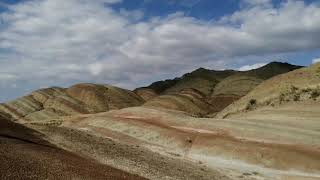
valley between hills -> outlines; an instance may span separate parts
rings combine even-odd
[[[156,82],[146,87],[141,87],[132,91],[105,84],[81,83],[67,88],[55,87],[40,89],[17,99],[0,104],[0,163],[0,179],[140,179],[223,180],[315,180],[320,178],[320,63],[305,67],[297,66],[286,63],[272,62],[260,68],[248,71],[240,71],[230,70],[218,71],[201,68],[177,78]]]

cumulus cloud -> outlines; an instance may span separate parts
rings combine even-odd
[[[313,59],[312,63],[313,61],[313,64],[318,63],[320,62],[320,58],[315,58],[317,59]]]
[[[84,81],[109,83],[130,88],[159,79],[168,75],[172,76],[200,66],[208,66],[219,69],[227,68],[239,62],[239,58],[250,56],[265,56],[271,54],[297,52],[313,49],[320,48],[320,6],[315,4],[305,4],[300,1],[289,1],[278,7],[256,5],[269,2],[265,0],[254,0],[255,4],[240,10],[217,21],[207,22],[186,16],[182,13],[171,14],[166,17],[154,17],[147,21],[137,21],[143,17],[143,13],[139,11],[128,11],[123,9],[119,12],[112,9],[108,4],[120,2],[119,0],[31,0],[9,6],[9,11],[0,14],[0,58],[1,74],[10,74],[15,77],[12,81],[22,81],[26,83],[32,83],[34,87],[67,84]],[[258,62],[253,60],[245,64],[250,63],[254,64]]]
[[[259,68],[266,65],[268,63],[256,63],[258,64],[246,65],[239,68],[239,71],[246,71]]]

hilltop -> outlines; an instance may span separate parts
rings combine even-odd
[[[201,68],[175,79],[156,82],[147,87],[139,88],[133,91],[127,90],[109,85],[85,83],[79,84],[66,88],[55,87],[37,90],[26,96],[1,104],[0,105],[0,111],[9,114],[17,120],[26,121],[42,121],[46,119],[58,119],[63,116],[67,116],[81,114],[89,114],[102,112],[136,106],[140,106],[178,110],[183,111],[196,116],[203,116],[208,115],[212,116],[243,96],[267,78],[299,68],[301,67],[285,63],[273,62],[258,69],[243,72],[231,70],[218,71]]]
[[[185,74],[181,77],[169,80],[155,82],[149,86],[135,89],[135,91],[142,96],[150,95],[150,92],[153,92],[151,97],[148,98],[144,106],[155,107],[153,106],[184,111],[194,115],[201,115],[199,116],[208,115],[213,116],[218,112],[245,95],[262,82],[271,77],[301,68],[303,66],[297,66],[286,63],[276,62],[272,62],[257,69],[246,71],[225,70],[221,71],[209,70],[202,68],[200,68],[190,73]],[[190,91],[190,90],[199,92],[197,93],[202,95],[202,99],[197,96],[193,96],[193,93],[186,95],[185,91]]]
[[[0,111],[11,115],[15,119],[19,121],[41,121],[53,119],[63,116],[67,116],[81,114],[89,114],[102,112],[134,106],[142,105],[144,101],[141,97],[131,91],[108,85],[104,85],[84,83],[85,84],[77,84],[68,88],[55,87],[37,90],[26,96],[10,101],[6,103],[0,104]]]
[[[309,67],[303,68],[284,74],[277,76],[263,82],[249,93],[238,101],[228,107],[218,114],[218,117],[226,117],[234,115],[239,113],[243,113],[260,109],[267,107],[280,107],[291,103],[296,104],[300,104],[306,102],[311,102],[313,103],[318,102],[320,94],[320,63],[313,65]]]

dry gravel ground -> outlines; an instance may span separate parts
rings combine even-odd
[[[58,148],[42,139],[43,136],[37,132],[17,124],[8,121],[1,116],[0,117],[0,179],[6,179],[10,180],[15,179],[37,179],[41,180],[46,179],[83,179],[87,180],[94,179],[108,179],[112,180],[116,179],[123,180],[141,180],[145,178],[134,175],[125,172],[97,162],[91,159],[79,156],[70,152]]]
[[[131,180],[145,179],[135,175],[130,174],[105,165],[100,164],[92,160],[78,156],[72,153],[55,148],[50,147],[10,138],[0,137],[0,160],[1,164],[0,171],[0,179],[6,179],[10,180],[15,179],[28,179],[32,180],[39,179],[39,180],[46,179],[82,179],[86,180],[91,179],[108,179],[112,180],[116,179],[127,180]]]
[[[119,142],[105,137],[100,137],[92,134],[85,131],[81,131],[64,127],[38,126],[37,129],[50,137],[50,141],[56,143],[57,146],[63,147],[83,156],[88,156],[99,161],[99,162],[128,172],[132,174],[136,174],[151,179],[190,180],[226,180],[231,179],[217,171],[210,169],[203,165],[184,160],[179,155],[175,158],[164,156],[149,150],[136,144]]]
[[[64,155],[51,155],[47,158],[36,151],[42,151],[48,146],[32,149],[34,143],[26,148],[15,145],[14,150],[26,149],[32,154],[40,154],[39,159],[48,159],[48,162],[56,162],[67,176],[78,175],[85,179],[99,179],[99,167],[120,169],[122,173],[136,174],[147,179],[198,180],[242,179],[251,180],[277,180],[300,179],[312,180],[319,179],[320,159],[318,124],[318,107],[316,102],[309,104],[294,105],[290,105],[255,111],[231,119],[193,118],[181,112],[137,107],[97,114],[65,117],[60,121],[47,123],[41,122],[27,122],[25,125],[43,134],[36,133],[37,137],[42,137],[40,142],[35,139],[36,144],[42,144],[43,138],[53,146],[66,150],[62,152],[72,152],[72,156],[65,155],[72,159],[64,165],[61,157],[65,158]],[[11,136],[17,134],[19,138],[24,137],[32,138],[24,129],[15,132],[1,129]],[[86,161],[95,163],[94,168],[82,170],[81,162]],[[10,157],[21,157],[25,152],[18,152]],[[308,108],[308,112],[297,113],[296,110]],[[90,173],[92,169],[97,178],[89,174],[86,178],[86,172]],[[35,165],[34,169],[46,167],[46,165]],[[37,157],[26,155],[37,162]],[[54,169],[55,163],[50,163],[49,165]],[[111,177],[102,173],[101,177]],[[52,172],[45,169],[40,172]],[[136,176],[128,175],[132,178],[139,178]],[[77,156],[76,160],[72,160],[73,156]],[[88,160],[87,158],[93,159],[97,161]],[[275,115],[270,117],[270,113]]]
[[[78,154],[82,154],[114,167],[152,179],[217,179],[221,178],[240,179],[271,179],[306,178],[320,178],[320,157],[318,123],[317,119],[319,115],[314,103],[309,106],[305,103],[300,106],[309,107],[309,111],[316,111],[312,113],[298,113],[296,120],[285,106],[275,108],[275,118],[268,113],[261,113],[260,119],[252,119],[248,116],[244,116],[233,119],[194,118],[177,111],[170,111],[140,107],[131,108],[92,115],[84,115],[65,118],[63,123],[59,127],[41,126],[35,127],[51,138],[50,142],[55,142],[59,147],[63,147]]]

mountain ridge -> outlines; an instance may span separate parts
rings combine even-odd
[[[298,66],[280,62],[272,62],[259,68],[246,71],[226,70],[219,71],[215,70],[210,70],[203,68],[199,68],[180,77],[169,80],[159,81],[153,83],[149,86],[135,89],[134,91],[144,96],[145,91],[161,92],[148,99],[144,106],[170,108],[177,110],[185,111],[194,115],[198,115],[202,116],[206,115],[213,116],[218,112],[245,95],[258,85],[265,80],[277,75],[289,72],[296,69],[302,68],[304,66]],[[200,101],[197,96],[190,99],[190,95],[186,97],[186,93],[180,93],[186,89],[193,89],[205,95]],[[198,103],[199,101],[205,102],[201,105]],[[198,109],[193,111],[192,109]]]
[[[291,71],[291,70],[300,68],[301,66],[291,65],[287,63],[272,62],[258,69],[243,72],[232,70],[227,70],[219,71],[202,68],[197,69],[180,77],[169,80],[155,82],[147,87],[138,88],[133,91],[131,91],[109,85],[84,83],[74,85],[68,88],[55,87],[37,90],[26,96],[4,103],[0,104],[0,112],[8,113],[16,119],[20,119],[24,121],[33,120],[31,121],[52,118],[59,118],[63,116],[104,112],[111,110],[143,105],[152,107],[179,110],[198,116],[203,116],[208,115],[212,116],[243,96],[264,80],[276,75]],[[229,77],[233,77],[231,81]]]
[[[246,71],[240,71],[228,69],[229,70],[212,70],[201,67],[189,73],[187,73],[181,76],[182,77],[177,77],[172,79],[168,79],[154,82],[148,86],[140,87],[135,89],[135,91],[139,90],[140,88],[147,89],[145,88],[153,89],[156,93],[160,94],[164,92],[168,89],[175,85],[180,81],[187,79],[194,78],[200,78],[208,80],[220,80],[232,75],[237,74],[241,74],[249,76],[258,76],[263,79],[266,79],[278,74],[280,74],[275,71],[281,69],[282,74],[283,73],[296,69],[301,68],[304,66],[294,65],[290,64],[286,62],[281,62],[273,61],[259,68]],[[277,69],[275,70],[272,69]]]

